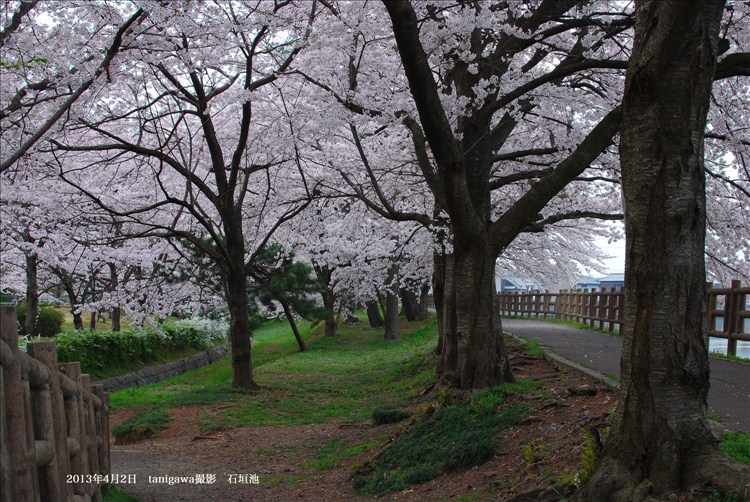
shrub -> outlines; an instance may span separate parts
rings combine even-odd
[[[49,307],[41,307],[39,311],[39,316],[37,322],[37,332],[29,335],[33,336],[51,337],[57,335],[60,331],[64,322],[64,317],[61,313],[54,309]],[[17,317],[19,325],[19,334],[23,336],[27,336],[25,329],[25,323],[27,308],[26,304],[17,306]]]

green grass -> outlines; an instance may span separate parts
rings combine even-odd
[[[528,340],[523,340],[524,349],[529,356],[540,357],[544,357],[544,351],[538,341],[534,340],[526,339]]]
[[[709,352],[709,356],[727,360],[737,362],[746,363],[750,363],[750,359],[730,354],[725,354],[721,352],[714,351]]]
[[[110,486],[106,492],[103,496],[103,502],[141,502],[140,499],[121,490],[116,486]]]
[[[370,473],[353,479],[358,492],[379,496],[391,492],[405,489],[408,485],[424,482],[434,478],[443,472],[460,470],[483,463],[494,455],[498,433],[518,422],[527,415],[528,409],[524,404],[514,402],[511,396],[539,387],[538,383],[525,381],[514,384],[508,384],[477,392],[471,402],[443,406],[427,419],[418,423],[403,437],[386,450]]]
[[[253,333],[254,378],[263,388],[260,392],[231,389],[232,369],[228,358],[216,363],[155,384],[123,390],[110,395],[111,408],[126,408],[159,406],[166,409],[179,406],[219,403],[224,405],[219,416],[205,418],[201,428],[207,430],[249,425],[302,425],[335,421],[353,422],[368,418],[374,408],[381,406],[400,406],[427,386],[434,378],[434,361],[429,356],[436,343],[436,319],[420,322],[404,323],[402,327],[403,338],[400,342],[384,341],[381,329],[371,329],[364,324],[340,326],[338,336],[326,337],[306,325],[300,327],[309,347],[308,351],[300,353],[287,323],[280,321],[269,322]]]
[[[748,464],[750,464],[750,433],[728,432],[722,441],[720,446],[727,456],[735,460]]]
[[[170,417],[169,413],[165,410],[160,408],[153,408],[144,412],[138,414],[130,418],[112,429],[112,434],[118,442],[129,442],[127,439],[136,440],[151,436],[158,430],[162,430],[168,428]]]

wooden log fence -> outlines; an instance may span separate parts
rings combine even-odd
[[[20,350],[18,343],[16,312],[14,306],[1,306],[0,311],[0,500],[19,502],[85,502],[102,500],[102,493],[111,479],[109,439],[108,397],[101,385],[92,385],[89,375],[82,375],[79,362],[58,365],[56,344],[50,342],[28,343],[27,352]]]

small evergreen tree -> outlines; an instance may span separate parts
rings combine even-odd
[[[310,266],[302,262],[294,261],[294,253],[285,251],[280,244],[272,244],[264,249],[256,258],[250,272],[254,283],[251,288],[254,294],[262,304],[271,307],[275,301],[281,306],[293,332],[301,351],[306,351],[306,344],[302,338],[295,321],[295,315],[307,320],[323,319],[330,314],[325,308],[319,307],[313,296],[321,292],[322,286],[315,277]]]

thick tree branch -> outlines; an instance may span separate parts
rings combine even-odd
[[[741,53],[734,53],[727,56],[718,63],[714,75],[714,80],[718,80],[736,76],[750,76],[750,53],[746,52]]]
[[[621,108],[619,106],[607,114],[572,153],[551,172],[538,181],[528,192],[517,201],[496,221],[491,224],[490,235],[492,242],[498,253],[510,244],[517,235],[531,223],[528,219],[528,215],[537,215],[551,199],[571,181],[585,170],[612,142],[614,136],[618,133],[622,116]]]
[[[119,51],[125,34],[136,22],[146,17],[146,13],[140,8],[119,28],[100,65],[91,77],[80,84],[74,93],[64,101],[54,114],[47,119],[27,140],[6,159],[0,163],[0,174],[6,171],[31,149],[70,108],[80,97],[99,77],[103,73],[107,71],[112,61]]]
[[[439,169],[448,171],[454,167],[459,158],[459,152],[457,142],[453,134],[451,125],[440,101],[439,90],[420,39],[419,28],[416,14],[408,0],[383,0],[390,17],[399,52],[409,84],[410,89],[417,108],[426,137],[431,147]]]
[[[614,221],[619,221],[623,219],[624,215],[620,213],[603,213],[591,211],[574,211],[556,214],[535,222],[526,226],[522,231],[528,233],[535,233],[544,232],[547,226],[563,221],[587,218]]]

